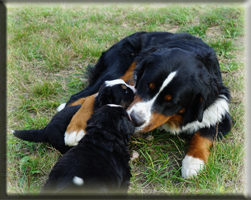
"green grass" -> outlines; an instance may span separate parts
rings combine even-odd
[[[104,6],[79,4],[75,5],[58,6],[34,5],[19,6],[8,4],[8,20],[7,29],[8,41],[7,94],[8,102],[7,113],[8,117],[7,146],[7,193],[12,194],[37,194],[45,182],[52,167],[60,156],[58,152],[47,144],[41,144],[22,141],[12,136],[10,129],[31,129],[44,127],[51,119],[55,115],[57,106],[69,99],[71,95],[77,93],[86,86],[86,82],[83,78],[83,73],[88,64],[95,64],[103,51],[126,36],[138,31],[160,31],[187,32],[200,37],[215,50],[219,60],[224,83],[229,87],[232,97],[230,112],[234,121],[232,130],[226,137],[211,149],[211,155],[208,163],[198,176],[190,179],[183,179],[181,175],[181,162],[185,155],[191,137],[184,135],[177,136],[158,130],[143,134],[141,138],[133,138],[130,142],[130,152],[135,151],[139,153],[139,157],[131,162],[132,172],[130,194],[212,194],[238,194],[243,193],[244,139],[244,98],[244,85],[243,81],[244,73],[244,49],[243,45],[244,29],[244,9],[241,5],[188,4],[184,6],[180,4],[152,5],[143,4],[135,5],[128,4],[118,5],[113,4]]]

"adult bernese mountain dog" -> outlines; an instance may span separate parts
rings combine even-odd
[[[135,129],[131,121],[127,112],[120,106],[113,104],[108,104],[99,109],[96,110],[92,116],[87,122],[86,133],[84,137],[79,141],[78,145],[72,148],[61,157],[50,172],[49,177],[46,183],[42,188],[41,193],[44,194],[50,193],[57,194],[116,194],[126,193],[129,187],[131,176],[129,162],[130,158],[128,150],[130,135],[134,133]]]
[[[161,127],[171,133],[178,134],[182,132],[193,135],[185,157],[182,162],[182,176],[185,177],[195,176],[207,161],[210,153],[209,149],[212,145],[215,138],[219,138],[229,132],[231,127],[231,118],[229,114],[229,110],[230,94],[228,90],[223,84],[218,61],[214,50],[207,45],[202,40],[187,33],[151,32],[137,32],[123,39],[115,44],[109,49],[103,53],[94,67],[88,69],[89,85],[82,91],[72,96],[65,106],[76,105],[85,97],[92,95],[97,92],[104,81],[120,78],[129,84],[135,86],[137,91],[133,102],[130,106],[128,110],[138,133],[148,132],[158,127]],[[66,132],[66,135],[74,132],[76,136],[78,131],[71,130],[71,132]],[[74,126],[74,119],[68,126]]]
[[[67,107],[56,114],[45,128],[41,129],[25,130],[17,130],[13,131],[14,136],[23,140],[34,142],[46,142],[50,144],[62,154],[66,153],[73,146],[75,146],[84,135],[87,120],[90,118],[93,111],[100,108],[104,105],[109,104],[114,104],[121,105],[126,110],[130,104],[134,100],[135,88],[127,84],[123,80],[119,79],[117,80],[107,81],[100,87],[99,92],[94,95],[85,98],[82,105],[76,105]],[[67,141],[70,141],[72,145],[68,145],[64,140],[64,134],[66,130],[68,125],[72,121],[70,120],[75,120],[75,124],[80,124],[83,131],[76,137],[77,141],[73,141],[69,140],[72,138],[66,137]],[[80,115],[76,114],[77,111],[80,111]]]

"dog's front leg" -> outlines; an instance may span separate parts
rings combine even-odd
[[[80,140],[84,137],[85,133],[85,129],[87,125],[87,121],[91,116],[93,113],[94,104],[95,96],[96,94],[93,95],[85,98],[85,100],[81,107],[73,117],[71,120],[70,124],[68,126],[64,136],[65,145],[72,146],[76,146]]]
[[[213,139],[209,136],[208,138],[207,135],[202,135],[200,131],[199,131],[194,134],[194,135],[191,140],[188,150],[185,157],[182,162],[182,170],[181,170],[183,178],[188,178],[194,175],[197,175],[201,169],[203,169],[204,166],[207,161],[210,154],[210,147],[211,147],[213,143]]]

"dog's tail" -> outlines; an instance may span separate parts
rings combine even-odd
[[[32,142],[46,142],[46,138],[44,136],[44,129],[34,129],[30,130],[12,130],[13,135],[18,138],[24,140]]]

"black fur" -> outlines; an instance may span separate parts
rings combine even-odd
[[[227,101],[230,102],[230,95],[229,91],[223,84],[221,74],[217,57],[213,49],[206,44],[202,40],[187,33],[150,32],[137,32],[123,39],[102,54],[96,65],[91,70],[90,83],[87,88],[77,94],[72,96],[68,102],[69,103],[73,102],[81,97],[88,96],[96,92],[104,81],[119,78],[127,71],[133,62],[137,62],[137,66],[135,70],[134,76],[136,83],[137,94],[145,101],[146,101],[154,96],[167,76],[173,71],[178,71],[178,77],[169,85],[155,102],[152,111],[168,116],[173,115],[178,113],[179,109],[185,108],[186,112],[182,113],[183,121],[179,124],[180,128],[189,123],[197,121],[201,122],[203,119],[204,111],[215,102],[216,99],[223,98],[222,95],[226,97]],[[231,129],[231,118],[227,111],[221,122],[225,129],[224,135]],[[173,98],[172,101],[166,102],[163,101],[165,93],[171,93]],[[147,85],[153,81],[156,85],[155,89],[150,91]],[[208,137],[212,136],[209,130]],[[211,128],[216,127],[214,123]],[[136,122],[134,124],[143,124]]]
[[[227,88],[223,84],[218,62],[214,51],[206,45],[200,49],[198,45],[195,45],[196,49],[192,52],[183,49],[188,49],[185,44],[180,44],[180,46],[173,48],[158,49],[142,59],[135,71],[135,75],[137,79],[136,83],[137,93],[144,101],[153,98],[158,93],[159,89],[166,78],[171,72],[177,72],[175,77],[164,89],[155,101],[151,110],[165,115],[166,116],[172,116],[176,114],[183,116],[183,120],[181,124],[179,124],[181,128],[189,123],[197,121],[202,122],[204,113],[204,111],[218,99],[227,97],[227,102],[230,102],[230,94]],[[231,129],[231,118],[227,110],[224,118],[222,119],[221,126],[225,126],[223,136]],[[148,88],[148,86],[152,81],[156,86],[153,91]],[[163,97],[167,94],[172,96],[171,100],[167,102]],[[179,110],[184,108],[186,112],[179,114]],[[212,124],[211,128],[215,129],[216,124]],[[205,54],[204,60],[202,60],[201,54]],[[209,138],[212,132],[208,132],[208,136]]]
[[[75,113],[79,110],[81,106],[80,105],[76,105],[76,106],[67,107],[59,112],[55,115],[47,126],[43,129],[37,130],[39,129],[27,130],[16,130],[13,132],[14,136],[23,140],[29,141],[32,142],[46,142],[50,144],[59,151],[63,154],[68,151],[71,147],[65,145],[64,140],[64,134],[68,125],[70,122]]]
[[[127,37],[115,44],[107,51],[103,52],[101,56],[96,64],[93,69],[89,67],[88,74],[90,77],[88,78],[89,84],[84,90],[72,96],[71,97],[67,104],[68,105],[72,103],[80,98],[89,96],[97,92],[102,84],[107,80],[112,80],[117,79],[124,75],[127,70],[132,62],[142,49],[142,45],[145,39],[144,37],[147,33],[143,32],[139,32]]]
[[[101,108],[103,105],[110,104],[114,104],[121,105],[125,110],[131,104],[134,98],[134,92],[128,87],[127,86],[124,90],[122,87],[122,84],[115,85],[111,87],[107,87],[105,83],[100,87],[100,89],[97,96],[95,97],[94,106],[94,110]]]
[[[117,107],[103,106],[103,107],[95,111],[91,118],[87,122],[86,133],[85,137],[81,139],[78,145],[74,147],[60,158],[50,173],[49,178],[40,193],[49,193],[60,194],[64,193],[81,194],[126,193],[129,187],[131,174],[130,172],[128,146],[130,134],[134,133],[134,127],[131,122],[127,113],[122,107]],[[73,179],[76,176],[83,179],[83,185],[78,185],[74,184]]]

